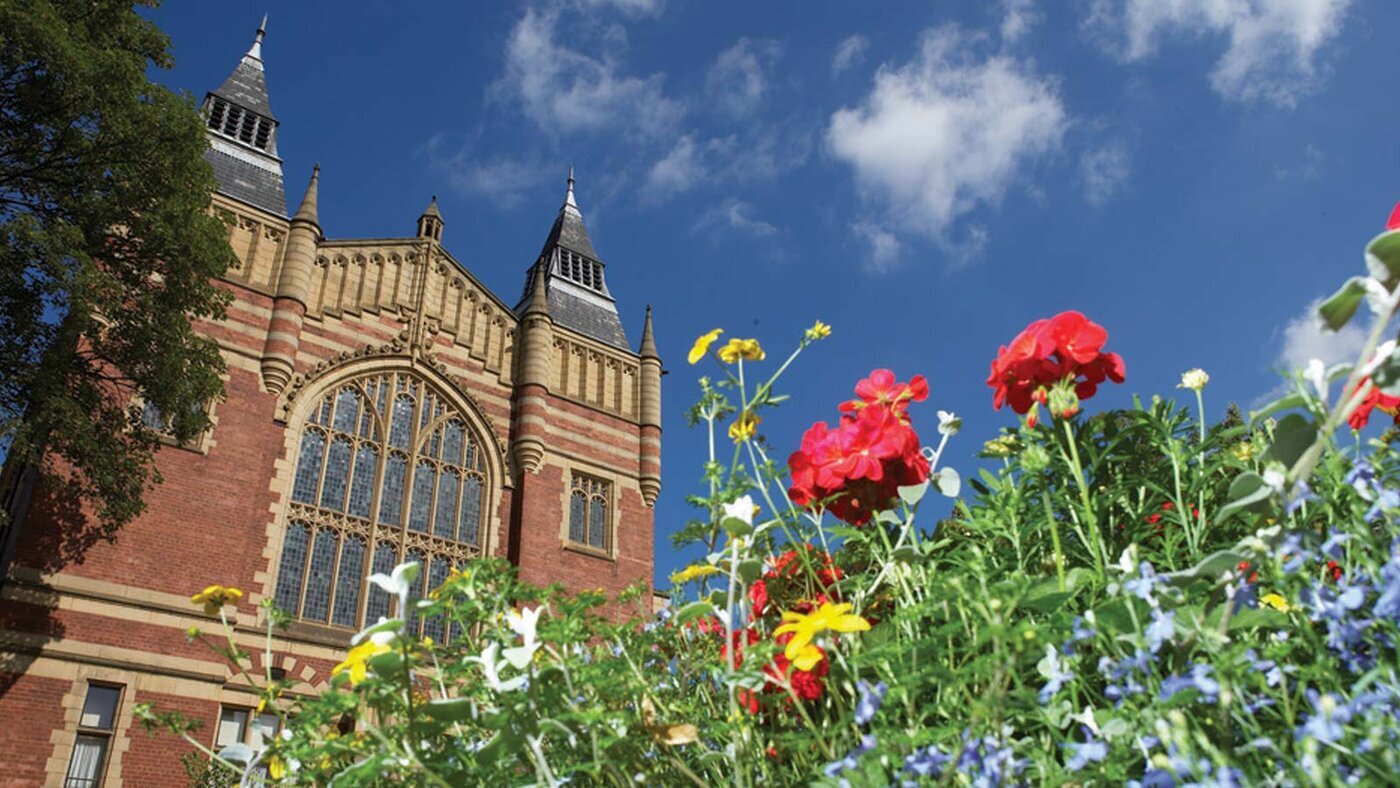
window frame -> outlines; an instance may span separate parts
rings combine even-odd
[[[93,788],[100,788],[106,781],[106,772],[110,765],[126,689],[125,685],[112,682],[87,680],[85,684],[85,690],[82,704],[79,708],[78,723],[74,732],[73,746],[69,753],[68,766],[65,770],[62,784],[65,788],[76,779],[80,779],[85,787],[87,782],[87,778],[74,778],[73,771],[79,743],[84,737],[103,739],[102,752],[91,784]],[[112,708],[110,727],[106,728],[85,725],[83,721],[83,712],[94,687],[115,690],[116,698]]]
[[[569,481],[562,493],[561,543],[564,549],[583,553],[595,557],[615,560],[619,513],[617,497],[620,487],[617,479],[607,474],[603,474],[591,469],[570,468],[567,477]],[[602,486],[602,496],[595,496],[592,492],[585,490],[586,500],[584,510],[585,524],[584,541],[575,541],[572,536],[572,503],[578,488],[578,480]],[[589,537],[593,532],[591,520],[592,507],[587,504],[595,497],[602,497],[604,521],[602,529],[603,545],[599,547],[589,543]]]
[[[218,400],[210,399],[200,404],[200,408],[210,420],[210,426],[188,441],[180,442],[169,432],[168,420],[143,397],[133,397],[133,405],[141,409],[140,421],[142,425],[155,433],[162,444],[200,454],[207,454],[216,423],[214,411]],[[147,420],[148,406],[162,416],[163,427],[155,427]]]
[[[366,576],[389,569],[376,566],[376,559],[387,544],[396,563],[413,559],[416,552],[426,559],[416,594],[425,595],[432,565],[444,561],[459,567],[467,560],[489,554],[498,471],[489,430],[473,410],[418,370],[380,367],[349,374],[319,390],[294,428],[289,426],[290,470],[276,556],[272,562],[269,598],[286,603],[297,626],[306,626],[309,634],[358,630],[384,611]],[[351,591],[342,578],[350,540],[361,541],[356,605],[346,625],[344,611],[337,622],[338,597]],[[331,474],[330,457],[335,442],[349,440],[344,492],[322,507]],[[364,477],[369,486],[368,516],[351,513],[362,451],[373,446],[374,470]],[[326,584],[310,582],[318,535],[328,531],[335,535]],[[324,584],[326,616],[304,618],[312,587],[319,595]],[[305,554],[286,555],[292,528],[305,528]],[[404,473],[397,492],[386,489],[395,462],[402,461]],[[342,422],[339,408],[351,405],[345,391],[356,393],[355,418]],[[317,456],[302,456],[303,443],[313,433],[320,436]],[[411,409],[395,418],[395,406],[403,398],[411,399]],[[444,494],[444,477],[456,477],[452,495]],[[397,499],[396,511],[386,519],[384,503]],[[442,502],[451,501],[451,518],[439,513]],[[402,419],[407,436],[401,440],[394,425]],[[416,509],[422,510],[424,526],[420,529]],[[451,535],[446,534],[446,519],[452,519]],[[420,480],[432,478],[431,491]]]

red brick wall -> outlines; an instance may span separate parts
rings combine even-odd
[[[54,748],[49,738],[54,730],[62,728],[64,723],[63,697],[70,689],[73,682],[12,673],[0,673],[0,733],[0,787],[38,786],[44,782],[46,763]]]

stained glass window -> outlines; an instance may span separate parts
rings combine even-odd
[[[287,530],[282,551],[275,596],[278,607],[294,615],[298,614],[304,567],[308,546],[308,529],[304,524],[292,523]]]
[[[439,557],[432,560],[428,574],[427,587],[430,591],[439,587],[445,582],[449,574],[451,562],[448,558]],[[424,623],[424,635],[432,638],[437,642],[445,642],[445,623],[442,616],[433,616],[426,619]]]
[[[419,585],[478,554],[485,507],[482,442],[442,394],[407,372],[389,372],[368,375],[338,386],[316,403],[300,438],[293,477],[288,529],[278,567],[275,595],[278,606],[303,619],[356,628],[391,613],[388,595],[365,584],[370,573],[390,573],[400,557],[425,562]],[[585,529],[583,543],[592,544]]]
[[[325,440],[323,433],[316,430],[307,430],[302,439],[292,497],[296,501],[310,503],[315,501],[316,488],[320,477],[322,456]]]
[[[606,481],[580,474],[574,474],[571,487],[569,515],[569,541],[596,549],[609,550],[611,484]]]
[[[350,627],[355,626],[358,611],[360,590],[367,574],[364,569],[365,542],[363,538],[351,536],[347,539],[342,549],[335,590],[335,601],[332,619],[333,624]]]
[[[310,563],[308,567],[305,597],[302,610],[302,618],[326,622],[331,593],[331,578],[337,550],[339,538],[337,532],[327,529],[321,529],[315,535]]]

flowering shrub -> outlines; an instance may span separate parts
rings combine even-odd
[[[1400,300],[1400,230],[1390,229],[1368,245],[1368,271],[1322,305],[1319,316],[1337,330],[1367,302],[1375,320],[1360,362],[1328,370],[1317,363],[1296,377],[1287,396],[1245,418],[1233,410],[1216,425],[1205,422],[1203,370],[1182,376],[1195,408],[1157,398],[1127,410],[1080,413],[1101,382],[1125,380],[1124,359],[1104,350],[1108,331],[1075,311],[1030,324],[992,362],[993,403],[1029,416],[983,445],[987,465],[966,481],[939,461],[960,420],[939,410],[936,447],[926,448],[916,429],[930,386],[880,369],[858,384],[835,426],[815,424],[782,468],[758,428],[784,370],[831,329],[819,322],[764,382],[749,379],[767,355],[755,339],[732,339],[712,353],[719,329],[698,339],[689,360],[718,364],[719,379],[703,378],[691,422],[735,442],[733,463],[709,456],[696,518],[673,537],[677,546],[700,544],[707,556],[673,576],[675,601],[655,616],[641,587],[616,599],[524,586],[505,562],[488,558],[459,569],[427,599],[409,602],[413,563],[370,579],[396,599],[395,616],[356,635],[325,694],[299,698],[271,675],[246,677],[284,722],[284,735],[259,753],[241,745],[210,756],[210,768],[244,781],[315,785],[426,784],[969,784],[1288,785],[1394,783],[1400,774],[1400,462],[1393,431],[1363,440],[1356,414],[1400,397],[1400,351],[1380,339]],[[212,585],[193,600],[224,622],[237,590]],[[445,643],[412,636],[403,622],[409,612],[444,621]],[[147,721],[199,741],[179,716],[145,709]],[[935,522],[921,511],[937,493],[955,499],[951,515]],[[246,661],[229,634],[227,645],[212,644],[241,667]],[[623,620],[601,616],[604,603],[636,610]]]

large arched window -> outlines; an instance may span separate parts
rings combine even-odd
[[[390,600],[382,590],[369,587],[365,578],[373,572],[388,573],[398,562],[419,561],[423,568],[416,597],[444,582],[451,568],[480,553],[486,512],[485,467],[482,444],[463,415],[419,378],[404,372],[383,372],[352,379],[326,394],[316,405],[300,434],[285,536],[276,580],[275,599],[278,606],[302,620],[356,629],[389,613]],[[441,640],[444,634],[441,620],[420,621],[411,616],[410,627]]]

